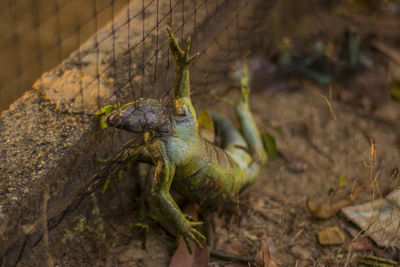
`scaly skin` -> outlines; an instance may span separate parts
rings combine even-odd
[[[248,97],[249,93],[247,63],[241,83],[241,94],[235,108],[236,114],[241,126],[241,133],[226,119],[216,114],[212,114],[217,134],[221,136],[223,141],[222,148],[215,146],[204,139],[199,133],[197,115],[190,98],[189,65],[199,54],[189,58],[190,38],[186,41],[185,51],[180,48],[170,28],[167,27],[169,46],[176,63],[176,73],[174,85],[174,101],[175,114],[170,116],[163,113],[161,105],[157,101],[150,99],[140,99],[126,105],[110,114],[105,121],[110,126],[137,132],[144,132],[145,144],[125,152],[122,156],[124,160],[130,156],[137,161],[152,162],[156,168],[151,190],[151,195],[148,200],[151,207],[156,214],[161,224],[171,233],[177,236],[182,235],[189,248],[189,239],[193,240],[198,246],[202,247],[198,239],[206,239],[195,227],[200,226],[202,222],[191,221],[186,218],[170,194],[171,186],[176,190],[189,199],[204,204],[230,199],[257,179],[261,166],[266,163],[267,159],[258,130],[250,111]]]

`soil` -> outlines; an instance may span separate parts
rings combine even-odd
[[[212,237],[216,249],[242,255],[254,255],[260,248],[262,239],[267,243],[270,252],[282,266],[357,266],[360,255],[378,255],[399,260],[398,250],[377,248],[369,239],[361,251],[349,250],[351,244],[360,242],[364,236],[352,240],[351,232],[356,228],[340,213],[330,219],[318,220],[309,213],[305,204],[308,197],[317,202],[329,202],[344,198],[347,192],[359,184],[367,185],[355,203],[364,203],[379,191],[383,194],[396,188],[399,177],[394,175],[394,170],[399,167],[400,157],[398,130],[397,122],[400,121],[400,103],[392,99],[368,116],[351,106],[331,99],[332,111],[323,96],[329,97],[329,89],[318,87],[310,83],[303,83],[297,91],[281,91],[270,95],[256,88],[251,95],[251,106],[259,128],[274,135],[279,153],[275,159],[270,159],[257,182],[223,213],[215,211],[208,215],[207,221],[216,227]],[[67,216],[60,226],[51,233],[49,253],[57,266],[167,266],[174,250],[173,239],[156,224],[150,223],[148,230],[128,226],[138,220],[129,211],[133,206],[118,200],[110,201],[108,197],[98,192],[100,213],[105,227],[106,238],[99,237],[97,233],[86,230],[79,234],[76,240],[66,240],[65,228],[72,230],[77,224],[76,216],[85,216],[93,225],[98,215],[93,214],[94,206],[90,199],[85,200],[77,210]],[[346,239],[343,245],[323,246],[317,241],[317,232],[329,226],[337,226],[345,233]],[[376,152],[372,161],[372,175],[367,165],[372,143]],[[232,115],[232,108],[227,104],[220,104],[219,113]],[[210,266],[228,266],[228,262],[211,257]],[[128,181],[134,177],[123,177],[118,187],[126,189]],[[339,176],[344,176],[347,185],[342,187],[339,183]],[[30,258],[37,256],[34,250]],[[26,262],[21,262],[19,266],[26,266]],[[113,194],[116,187],[107,194]]]

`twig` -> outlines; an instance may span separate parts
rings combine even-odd
[[[369,266],[386,267],[394,266],[398,265],[398,262],[387,259],[374,256],[365,256],[360,259],[359,263],[361,263]]]
[[[333,117],[334,121],[337,121],[337,119],[332,106],[332,88],[333,87],[329,86],[330,94],[329,100],[326,96],[322,95],[320,95],[326,102],[328,106],[329,110]]]
[[[351,247],[348,251],[347,257],[346,260],[344,267],[345,267],[349,266],[350,258],[352,251]]]
[[[255,258],[252,256],[247,256],[234,254],[209,248],[210,256],[211,256],[222,259],[249,263],[253,263],[255,262]]]
[[[44,246],[46,250],[47,260],[47,266],[50,267],[54,266],[54,262],[51,255],[49,251],[49,243],[48,228],[47,223],[48,225],[47,214],[47,205],[49,197],[49,190],[47,189],[44,195],[42,206],[42,220],[43,234],[43,238]]]

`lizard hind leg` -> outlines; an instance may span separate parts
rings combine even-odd
[[[249,164],[251,163],[252,159],[247,148],[246,142],[242,135],[231,122],[231,121],[226,118],[215,113],[210,113],[212,117],[213,121],[215,125],[216,134],[220,137],[222,141],[221,146],[225,152],[229,154],[242,169],[247,169]]]

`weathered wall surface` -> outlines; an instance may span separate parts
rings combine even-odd
[[[85,1],[74,0],[70,1],[40,0],[21,0],[17,1],[0,1],[0,111],[6,110],[12,102],[22,95],[25,91],[30,89],[32,84],[46,71],[56,66],[65,59],[85,41],[106,24],[122,9],[127,5],[128,0],[107,0]]]
[[[212,88],[208,87],[227,75],[229,63],[238,58],[245,48],[251,33],[246,27],[254,27],[254,10],[260,1],[238,1],[195,1],[196,5],[183,5],[181,1],[171,1],[172,5],[166,4],[155,5],[153,1],[146,5],[145,12],[140,13],[143,7],[135,2],[120,14],[113,22],[90,39],[59,66],[45,74],[34,85],[35,91],[29,91],[12,105],[9,110],[2,113],[0,119],[0,255],[5,257],[7,265],[16,263],[27,254],[42,240],[42,234],[46,227],[46,220],[51,236],[51,229],[57,226],[64,213],[73,207],[75,202],[85,195],[88,187],[92,187],[104,181],[96,175],[102,167],[93,162],[93,158],[111,152],[111,132],[99,130],[98,120],[93,114],[99,107],[116,102],[124,102],[142,96],[152,96],[168,100],[174,71],[165,42],[166,38],[165,27],[168,20],[179,38],[195,32],[192,52],[201,50],[202,54],[194,65],[192,73],[192,86],[196,92],[209,92]]]

